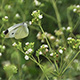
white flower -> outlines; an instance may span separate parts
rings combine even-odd
[[[52,35],[49,33],[45,36],[50,37]]]
[[[45,42],[43,38],[41,41],[41,43],[44,43]]]
[[[26,50],[25,54],[29,54],[28,50],[27,52]]]
[[[49,33],[46,32],[43,34],[47,35]]]
[[[60,45],[56,44],[56,48],[57,47]]]
[[[5,48],[4,44],[2,48],[5,49]]]
[[[64,58],[67,59],[69,58],[69,55],[68,55]]]
[[[48,48],[48,45],[45,44],[41,46],[41,49],[44,45],[45,48]]]
[[[48,49],[46,49],[46,52],[48,52]]]
[[[24,65],[23,63],[21,67],[23,68],[26,67],[25,63]]]
[[[73,12],[76,12],[77,9],[73,9]]]
[[[37,12],[37,11],[36,10],[31,13],[33,14]]]
[[[35,5],[38,6],[42,3],[36,0],[34,0]]]
[[[56,39],[56,42],[59,42],[59,39]]]
[[[40,37],[41,36],[41,32],[40,31],[37,35],[37,37]]]
[[[30,49],[28,49],[28,52],[31,53],[33,51],[30,47]]]
[[[76,59],[72,62],[76,63],[80,62]]]
[[[5,19],[8,19],[8,16],[5,16]]]
[[[41,19],[44,17],[41,15],[38,16],[40,20]]]
[[[11,5],[8,5],[9,10],[11,7]]]
[[[63,27],[61,28],[64,30],[67,28]]]
[[[48,45],[44,44],[44,47],[47,48],[48,48]]]
[[[33,22],[29,21],[29,25],[33,24],[31,23]]]
[[[25,56],[25,60],[29,60],[29,58],[26,54]]]
[[[25,45],[29,45],[29,42],[28,42],[26,43],[25,44]]]
[[[78,8],[80,7],[80,5],[75,6]]]
[[[15,41],[12,45],[12,46],[16,46],[17,45]]]
[[[67,30],[70,30],[71,28],[72,27],[67,27]]]
[[[80,50],[80,45],[79,48]]]
[[[21,17],[20,16],[18,13],[14,16],[17,18]]]
[[[59,53],[61,53],[62,55],[63,51],[62,48],[61,50],[60,48]]]
[[[0,58],[2,55],[2,53],[0,53]]]
[[[68,37],[67,40],[73,39],[72,38],[72,37]]]
[[[55,39],[55,37],[53,36],[51,36],[50,39]]]
[[[39,55],[42,55],[42,52],[40,50]]]
[[[51,53],[50,56],[53,56],[53,53]]]

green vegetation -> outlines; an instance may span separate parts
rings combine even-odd
[[[80,80],[80,36],[80,1],[78,0],[34,0],[0,0],[0,80]],[[28,37],[26,37],[22,39],[9,38],[5,38],[5,36],[3,33],[4,31],[15,24],[22,23],[22,22],[26,22],[27,25],[28,23],[29,33]]]

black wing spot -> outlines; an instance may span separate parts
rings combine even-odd
[[[12,35],[14,34],[13,32]]]
[[[8,30],[4,31],[4,32],[5,36],[8,32]]]

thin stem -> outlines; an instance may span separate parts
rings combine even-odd
[[[46,36],[45,37],[46,41],[49,47],[50,51],[52,51],[51,47],[48,40]],[[40,28],[44,35],[45,35],[44,31],[40,23],[39,24]]]
[[[61,26],[61,24],[60,13],[59,15],[58,9],[56,5],[56,4],[55,0],[52,0],[52,4],[55,10],[56,15],[58,23],[58,26],[61,31],[62,24]]]
[[[67,12],[68,22],[70,27],[74,26],[72,24],[72,20],[70,14],[70,9],[68,7]]]
[[[55,11],[58,24],[59,29],[62,31],[62,28],[60,15],[58,9],[56,5],[56,1],[54,0],[52,0],[52,6],[53,6]],[[62,36],[61,36],[63,40],[63,42],[64,44],[63,43],[64,47],[67,47],[64,35],[63,33]]]
[[[45,16],[51,19],[56,23],[57,23],[57,21],[54,17],[49,15],[45,13],[41,10],[41,11],[44,15]]]
[[[54,62],[56,66],[56,70],[58,71],[58,66],[55,60],[54,61]]]
[[[73,33],[75,29],[76,31],[76,29],[80,23],[80,15],[79,18],[74,27],[72,31]]]
[[[79,50],[77,53],[70,62],[63,71],[62,74],[66,71],[69,66],[78,55],[80,52]]]
[[[63,59],[63,55],[62,53],[61,58],[60,69],[61,72],[62,65],[63,60],[62,62]]]
[[[49,80],[44,71],[41,65],[37,62],[33,56],[32,55],[32,59],[30,56],[30,58],[33,62],[37,63],[37,64],[40,68],[44,74],[47,80]]]

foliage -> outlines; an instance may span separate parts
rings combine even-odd
[[[79,80],[80,78],[80,34],[80,26],[79,28],[80,22],[80,1],[78,0],[34,0],[0,0],[0,35],[1,33],[0,38],[0,80]],[[5,36],[3,33],[6,29],[15,24],[22,23],[22,22],[26,22],[28,24],[29,32],[29,36],[20,40],[17,40],[13,38],[5,38]]]

